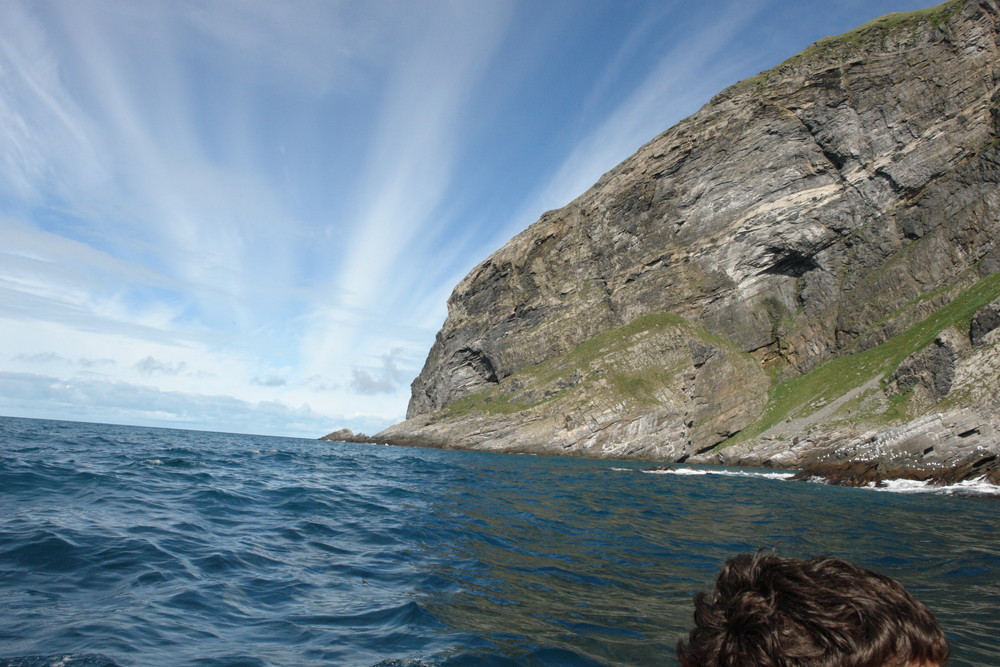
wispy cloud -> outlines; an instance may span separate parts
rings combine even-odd
[[[382,95],[368,142],[358,163],[359,179],[356,192],[345,212],[351,223],[342,260],[329,279],[330,291],[339,300],[336,308],[317,303],[302,342],[303,361],[316,368],[343,367],[345,358],[368,356],[402,341],[373,331],[384,330],[392,320],[411,316],[412,304],[400,299],[396,287],[420,280],[427,257],[411,251],[428,229],[441,224],[434,217],[455,185],[457,161],[475,115],[474,92],[487,84],[482,77],[509,26],[512,5],[505,2],[485,3],[433,3],[405,10],[409,28],[387,52]],[[372,387],[364,374],[356,377],[356,386]],[[424,341],[434,334],[425,332]]]
[[[397,348],[381,356],[381,367],[377,369],[353,368],[350,386],[355,391],[364,395],[387,394],[397,392],[403,379],[402,374],[396,364],[396,359],[402,350]]]
[[[21,3],[5,3],[0,55],[0,155],[0,189],[25,201],[38,203],[53,195],[67,200],[78,192],[71,184],[83,182],[90,188],[105,181],[108,174],[99,158],[100,152],[91,139],[96,129],[62,82],[61,59],[53,46],[51,38]],[[87,169],[75,172],[82,165],[87,165]]]
[[[89,369],[102,367],[106,368],[115,366],[117,362],[113,359],[107,358],[92,359],[88,358],[80,358],[77,362],[81,367]]]
[[[718,20],[687,31],[678,31],[669,49],[657,55],[644,79],[606,112],[582,135],[557,168],[537,191],[496,235],[495,243],[502,243],[535,220],[541,212],[563,206],[595,184],[599,177],[633,153],[642,145],[704,104],[724,86],[747,74],[741,61],[726,60],[723,56],[736,34],[745,29],[762,7],[762,2],[730,2],[725,3],[725,9],[712,9]],[[595,82],[590,99],[599,99],[607,94],[611,73],[624,66],[619,58],[609,62],[606,75]],[[637,47],[627,41],[622,50],[631,51]]]
[[[130,291],[155,290],[179,291],[185,286],[136,262],[120,259],[87,243],[69,238],[57,233],[38,229],[22,221],[0,214],[0,234],[5,239],[0,255],[0,287],[39,297],[60,305],[64,311],[86,311],[92,314],[107,313],[107,304]],[[137,313],[129,313],[129,319]]]
[[[43,352],[45,353],[27,354],[19,354],[14,356],[13,359],[17,361],[25,361],[33,363],[45,364],[55,362],[65,362],[69,360],[53,352]]]
[[[211,3],[184,2],[181,9],[184,18],[207,38],[197,46],[207,50],[212,60],[234,60],[233,66],[252,69],[278,87],[307,87],[325,95],[366,85],[365,76],[372,66],[384,58],[386,44],[398,39],[412,10],[405,2],[356,3],[339,0],[303,0],[280,3],[257,0],[217,0]]]
[[[57,353],[49,351],[30,354],[23,353],[14,355],[10,360],[20,362],[26,362],[30,364],[71,364],[74,362],[66,357]],[[91,359],[89,358],[78,358],[75,363],[82,368],[89,369],[103,367],[111,367],[116,365],[115,360],[108,358]]]
[[[310,391],[319,392],[338,392],[343,391],[344,387],[341,383],[332,382],[320,375],[313,375],[306,379],[306,384]]]
[[[288,384],[287,380],[281,377],[271,375],[263,377],[254,376],[251,380],[252,384],[264,387],[282,387]]]
[[[157,359],[150,355],[137,362],[134,366],[140,375],[148,376],[160,374],[167,375],[177,375],[184,371],[187,366],[186,362],[165,362]]]
[[[455,165],[464,135],[467,131],[473,92],[485,84],[480,78],[493,57],[510,19],[510,6],[503,2],[435,5],[422,15],[414,16],[413,42],[395,54],[397,59],[387,81],[386,96],[365,161],[364,178],[357,204],[357,234],[353,240],[350,257],[340,274],[340,284],[350,286],[362,304],[384,278],[369,271],[374,263],[397,266],[411,239],[430,226],[428,219],[442,203],[453,182]]]

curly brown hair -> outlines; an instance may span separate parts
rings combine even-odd
[[[687,639],[678,641],[677,654],[682,667],[937,667],[946,663],[950,651],[944,633],[930,612],[895,580],[839,559],[823,556],[803,560],[780,557],[770,552],[738,555],[725,563],[717,579],[711,599],[701,592],[695,596],[694,626]]]

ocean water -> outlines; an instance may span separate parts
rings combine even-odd
[[[784,471],[695,468],[649,473],[650,464],[414,449],[293,439],[36,420],[0,418],[0,665],[341,665],[414,667],[428,665],[673,665],[675,642],[690,626],[692,594],[709,588],[722,561],[735,554],[770,546],[791,557],[831,553],[897,578],[936,613],[953,644],[953,665],[1000,666],[1000,502],[973,485],[942,492],[908,486],[893,490],[851,489],[788,480]]]

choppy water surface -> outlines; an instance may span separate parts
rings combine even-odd
[[[689,628],[692,594],[709,587],[722,561],[737,553],[776,545],[784,555],[834,554],[898,578],[937,614],[954,645],[952,665],[1000,665],[1000,503],[994,498],[849,489],[788,481],[780,471],[685,469],[678,473],[642,474],[648,464],[426,450],[239,435],[0,418],[0,665],[516,665],[671,665],[676,638]]]

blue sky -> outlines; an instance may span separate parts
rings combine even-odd
[[[372,433],[403,418],[410,387],[446,314],[445,300],[460,277],[545,211],[568,203],[643,143],[699,108],[725,86],[776,64],[824,36],[845,31],[879,15],[926,6],[904,0],[715,0],[711,2],[619,0],[161,0],[0,0],[0,414],[312,437],[343,426]]]

